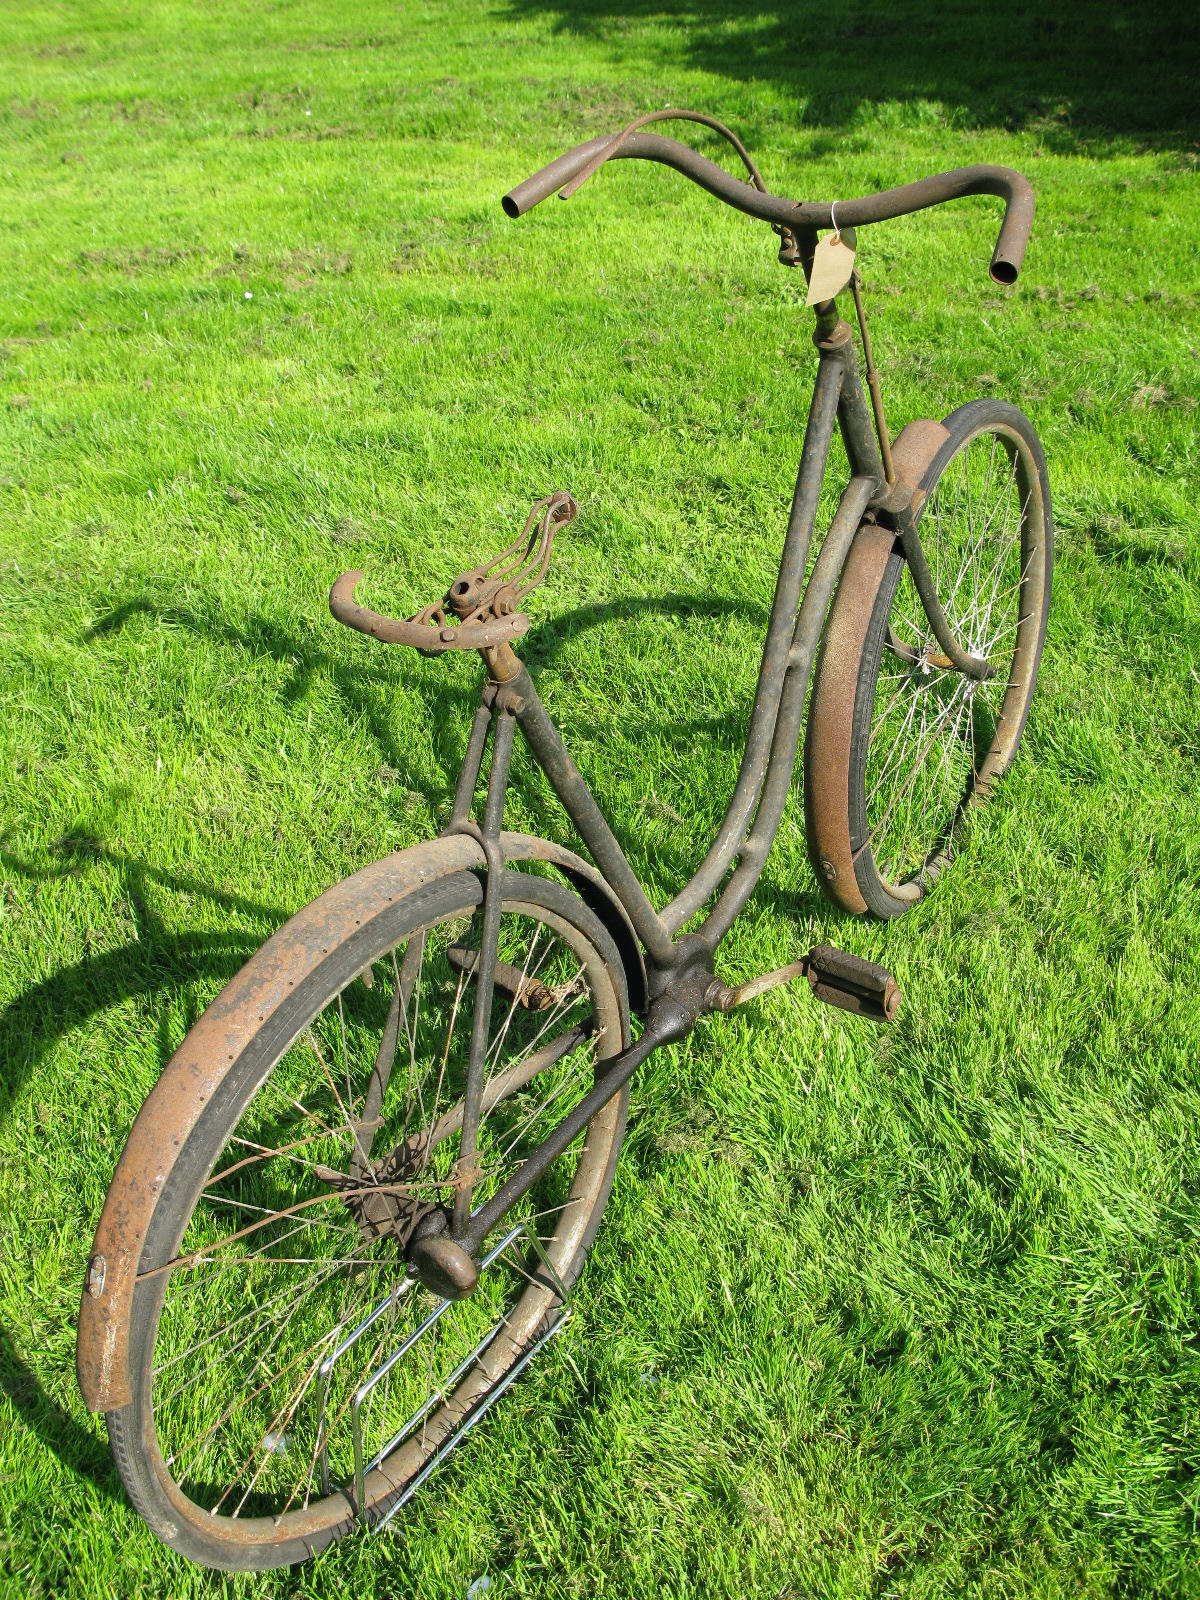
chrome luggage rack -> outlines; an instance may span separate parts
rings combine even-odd
[[[419,1427],[491,1344],[504,1325],[503,1317],[369,1461],[365,1459],[363,1408],[377,1387],[456,1302],[445,1298],[357,1387],[350,1405],[354,1461],[353,1506],[359,1524],[377,1534],[388,1527],[401,1509],[499,1399],[543,1347],[565,1326],[570,1317],[569,1295],[530,1222],[523,1221],[511,1229],[480,1262],[481,1273],[495,1263],[508,1248],[522,1238],[531,1245],[554,1286],[560,1306],[549,1327],[478,1402],[372,1526],[366,1510],[365,1481]],[[336,1364],[417,1282],[408,1277],[398,1283],[336,1347],[320,1366],[316,1386],[318,1452],[322,1495],[330,1494],[326,1405],[331,1375]]]

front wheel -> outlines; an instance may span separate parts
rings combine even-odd
[[[984,798],[1015,756],[1036,683],[1050,603],[1053,553],[1050,495],[1044,454],[1030,421],[1004,401],[981,400],[964,405],[941,424],[911,423],[896,442],[899,452],[907,435],[928,461],[919,481],[926,497],[918,513],[920,533],[937,592],[955,637],[966,652],[989,659],[994,674],[982,683],[957,672],[936,643],[896,534],[865,524],[856,537],[831,608],[817,665],[805,743],[805,809],[809,855],[829,898],[848,912],[894,918],[908,910],[926,894],[951,856],[956,834],[969,807]]]
[[[628,1088],[612,1099],[506,1217],[485,1245],[479,1288],[467,1300],[439,1300],[408,1271],[405,1253],[415,1231],[440,1214],[464,1180],[458,1159],[484,885],[482,870],[446,871],[435,845],[418,847],[417,891],[386,896],[369,867],[296,916],[209,1009],[223,1039],[243,1039],[171,1167],[143,1239],[128,1332],[131,1402],[106,1416],[115,1460],[135,1507],[164,1542],[207,1567],[255,1570],[303,1561],[361,1521],[377,1521],[418,1483],[463,1427],[552,1327],[589,1250],[610,1190],[625,1123]],[[594,1084],[599,1063],[619,1053],[630,1035],[623,966],[606,928],[568,888],[549,878],[509,870],[503,877],[501,927],[479,1139],[470,1163],[473,1200],[486,1201]]]

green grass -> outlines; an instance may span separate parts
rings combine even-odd
[[[485,1571],[496,1595],[1200,1594],[1200,830],[1194,802],[1200,747],[1200,285],[1195,8],[784,5],[727,20],[713,4],[295,4],[5,7],[0,32],[0,1573],[12,1594],[459,1595]],[[782,990],[655,1058],[636,1082],[629,1138],[572,1329],[407,1515],[402,1538],[348,1542],[304,1569],[234,1582],[192,1569],[154,1541],[131,1510],[73,1380],[74,1319],[92,1230],[132,1116],[192,1020],[272,928],[343,874],[444,821],[477,685],[476,664],[391,653],[333,625],[324,594],[343,567],[364,566],[375,603],[407,612],[509,537],[537,494],[569,487],[584,510],[559,547],[523,655],[652,895],[661,904],[698,862],[734,780],[814,365],[801,292],[774,263],[773,237],[664,172],[623,165],[514,225],[499,212],[500,193],[564,146],[664,102],[696,104],[735,124],[782,193],[836,198],[974,160],[1007,161],[1031,175],[1040,207],[1024,275],[1010,292],[986,278],[999,207],[977,200],[860,233],[868,305],[892,426],[995,392],[1029,411],[1049,457],[1060,545],[1043,675],[1017,764],[932,899],[894,927],[849,924],[823,907],[806,862],[797,792],[759,892],[721,957],[729,981],[792,958],[818,936],[889,961],[908,1003],[886,1035]],[[511,809],[517,825],[570,837],[542,779],[519,759]]]

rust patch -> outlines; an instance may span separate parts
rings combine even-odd
[[[849,769],[859,665],[878,588],[896,537],[893,532],[868,523],[858,529],[826,623],[814,679],[804,750],[804,788],[806,835],[809,857],[825,893],[838,907],[857,916],[868,911],[855,875],[849,825]],[[898,453],[908,427],[897,438],[894,456]]]
[[[919,487],[930,464],[950,434],[941,422],[923,418],[914,420],[905,425],[892,445],[892,457],[898,476],[914,489]]]

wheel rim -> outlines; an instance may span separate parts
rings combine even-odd
[[[406,1277],[402,1237],[422,1207],[451,1197],[474,994],[469,950],[477,944],[477,921],[466,914],[435,922],[371,965],[371,989],[356,975],[315,1016],[249,1097],[218,1156],[161,1284],[154,1322],[150,1444],[157,1474],[178,1512],[220,1539],[283,1542],[347,1515],[340,1488],[355,1481],[352,1398],[359,1384],[426,1322],[439,1301]],[[477,1295],[444,1310],[371,1392],[359,1418],[367,1507],[379,1510],[422,1466],[560,1306],[554,1275],[568,1279],[603,1202],[621,1117],[613,1102],[504,1222],[529,1221],[554,1271],[515,1243],[484,1274]],[[505,901],[500,954],[512,981],[493,1001],[476,1205],[487,1198],[593,1083],[595,1063],[621,1048],[622,1008],[610,974],[590,940],[531,896],[531,904]],[[373,1311],[377,1319],[333,1363],[328,1360]],[[394,1068],[384,1070],[389,1023],[397,1037]]]
[[[865,765],[866,840],[884,890],[901,903],[919,899],[944,861],[961,814],[1008,765],[1020,734],[1036,671],[1045,569],[1044,510],[1040,479],[1025,439],[1014,429],[991,423],[968,437],[941,472],[923,509],[920,528],[935,585],[955,637],[968,652],[991,660],[996,674],[983,683],[956,672],[941,652],[923,610],[906,563],[898,561],[875,687]]]

